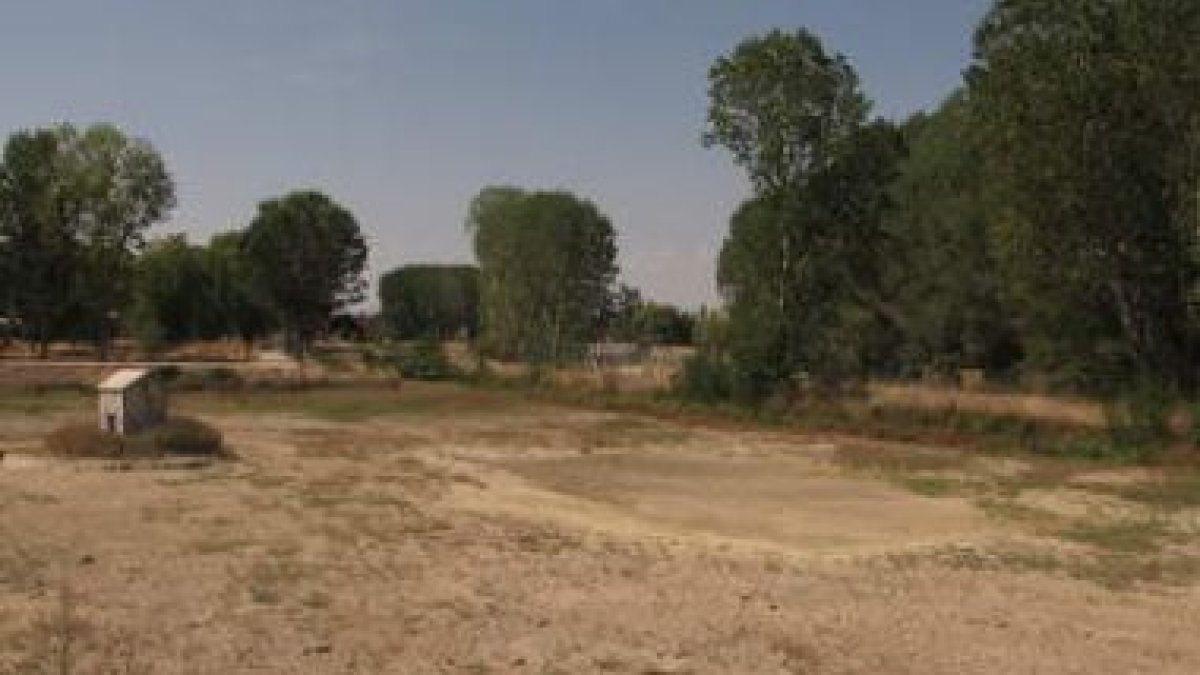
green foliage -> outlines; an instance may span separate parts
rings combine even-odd
[[[866,117],[869,105],[859,88],[858,77],[842,54],[828,54],[817,37],[803,28],[793,33],[776,31],[744,40],[730,55],[719,58],[710,69],[708,126],[703,138],[705,146],[720,145],[732,152],[735,162],[746,170],[758,193],[768,193],[804,184],[812,173],[822,170],[839,152],[838,146],[853,134]]]
[[[732,396],[757,402],[807,382],[823,389],[864,376],[880,336],[903,327],[907,321],[882,295],[883,265],[891,243],[885,235],[883,219],[891,203],[888,189],[903,155],[903,139],[895,127],[883,122],[864,124],[869,106],[859,89],[857,76],[842,55],[829,55],[816,37],[803,29],[792,35],[778,31],[745,40],[730,55],[717,60],[710,72],[709,127],[704,139],[706,145],[722,144],[748,173],[756,194],[735,213],[718,262],[718,284],[729,305],[728,363]]]
[[[944,374],[956,374],[960,368],[982,368],[995,375],[1010,371],[1020,355],[1009,312],[1003,305],[1003,281],[986,226],[996,207],[989,203],[989,194],[982,170],[982,151],[973,131],[965,96],[960,92],[949,98],[934,114],[913,116],[903,127],[910,152],[892,189],[895,207],[887,217],[886,235],[894,239],[897,254],[883,270],[891,301],[909,320],[899,339],[877,364],[877,369],[891,376],[912,376],[931,370]]]
[[[111,125],[95,125],[82,130],[65,124],[53,128],[18,132],[8,138],[0,171],[0,252],[10,286],[2,299],[27,325],[27,336],[45,351],[50,340],[66,330],[94,340],[104,356],[111,334],[113,317],[128,301],[134,256],[144,244],[144,233],[151,225],[164,219],[174,205],[174,188],[161,157],[147,141],[128,137]]]
[[[890,203],[887,190],[903,148],[897,131],[886,124],[875,124],[860,131],[842,146],[842,153],[800,187],[751,199],[735,214],[719,260],[718,282],[729,303],[729,349],[738,390],[748,399],[763,399],[803,377],[822,387],[862,377],[870,363],[871,339],[906,322],[881,296],[881,270],[889,242],[883,231],[883,217]]]
[[[383,275],[380,281],[379,292],[383,322],[388,335],[394,339],[407,340],[430,336],[442,339],[455,339],[462,336],[475,337],[479,329],[479,270],[471,266],[443,265],[408,265]]]
[[[660,345],[690,345],[694,342],[695,317],[675,306],[644,300],[636,289],[622,285],[611,295],[609,313],[605,328],[605,336],[613,341]]]
[[[227,337],[238,337],[249,340],[264,333],[271,320],[268,309],[255,299],[247,269],[238,247],[238,235],[232,233],[216,236],[209,247],[190,245],[183,235],[175,235],[153,242],[137,262],[132,287],[132,301],[126,316],[130,332],[147,349],[194,340],[206,340]]]
[[[1111,392],[1147,378],[1191,389],[1194,378],[1195,328],[1191,312],[1199,271],[1196,256],[1200,170],[1200,46],[1200,4],[1157,0],[1000,0],[986,17],[976,36],[977,61],[968,78],[971,111],[983,144],[987,178],[1002,207],[989,222],[1032,366],[1075,388]]]
[[[565,192],[528,192],[515,188],[486,188],[473,200],[466,227],[472,232],[480,271],[483,350],[504,358],[516,358],[533,363],[557,363],[581,356],[602,322],[617,269],[615,235],[609,220],[591,203]]]
[[[60,138],[53,129],[18,132],[9,137],[4,149],[3,164],[0,168],[0,253],[10,285],[6,287],[6,307],[24,321],[28,337],[44,346],[48,343],[57,322],[64,318],[63,281],[70,278],[81,246],[71,225],[65,218],[58,217],[56,203],[65,200],[64,190],[57,185],[56,165],[61,162]]]
[[[1105,410],[1109,436],[1107,445],[1099,454],[1121,459],[1149,459],[1163,452],[1169,444],[1173,435],[1170,425],[1170,420],[1177,398],[1174,393],[1153,382],[1143,382],[1107,404]]]
[[[215,234],[207,247],[205,264],[211,287],[211,300],[220,316],[221,336],[233,336],[249,341],[264,335],[275,325],[271,310],[261,292],[256,288],[253,264],[243,250],[243,233],[238,231]]]
[[[288,351],[302,358],[311,341],[326,325],[335,310],[361,300],[365,283],[362,277],[368,251],[357,222],[351,213],[320,192],[302,191],[260,203],[257,216],[241,236],[241,250],[249,264],[255,288],[282,326]]]
[[[448,359],[439,341],[432,338],[424,338],[419,340],[399,345],[385,354],[382,359],[383,365],[404,378],[427,381],[440,381],[454,378],[457,373]]]
[[[176,235],[153,243],[137,262],[137,277],[134,284],[132,304],[127,317],[133,333],[143,345],[152,348],[160,344],[220,335],[220,331],[211,300],[211,281],[206,270],[203,249],[189,245],[183,235]]]
[[[993,377],[1029,376],[1054,388],[1114,395],[1150,382],[1184,392],[1194,391],[1200,334],[1194,308],[1200,293],[1200,41],[1200,4],[1156,0],[998,0],[976,33],[976,61],[965,86],[932,114],[915,116],[898,132],[885,123],[865,124],[869,107],[845,58],[829,54],[811,32],[775,32],[747,39],[712,66],[706,145],[722,145],[747,172],[755,194],[734,214],[718,265],[718,281],[731,318],[721,350],[730,394],[760,401],[795,386],[825,388],[869,376],[909,377],[981,367]],[[1151,433],[1138,421],[1126,421],[1106,447],[1139,445],[1129,439]]]
[[[708,351],[702,351],[686,359],[675,386],[675,393],[688,400],[712,404],[731,399],[733,395],[729,364],[718,355]]]

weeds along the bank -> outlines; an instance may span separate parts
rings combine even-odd
[[[975,450],[993,454],[1026,454],[1065,459],[1077,459],[1124,464],[1200,464],[1200,423],[1200,403],[1181,403],[1158,392],[1137,392],[1105,402],[1104,424],[1095,426],[1007,413],[989,413],[952,406],[932,407],[873,402],[866,395],[812,396],[764,402],[756,405],[737,403],[719,396],[694,396],[680,390],[626,392],[612,387],[595,388],[563,386],[546,371],[534,369],[519,377],[504,377],[485,371],[463,378],[462,382],[475,386],[512,391],[545,402],[645,414],[689,423],[744,426],[812,433],[846,434],[907,443],[922,443]]]

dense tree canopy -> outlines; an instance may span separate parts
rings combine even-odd
[[[986,17],[976,36],[977,62],[969,77],[970,102],[985,148],[988,175],[1004,206],[990,222],[1033,365],[1074,384],[1095,388],[1143,377],[1192,387],[1196,335],[1190,307],[1197,283],[1197,206],[1200,164],[1200,3],[1153,0],[1000,0]]]
[[[689,345],[693,343],[696,317],[672,305],[645,300],[639,291],[622,283],[613,292],[610,298],[609,313],[604,330],[604,338],[621,342],[632,342],[648,345]]]
[[[244,231],[229,231],[213,236],[206,250],[207,269],[212,287],[212,298],[220,313],[223,336],[236,337],[248,342],[267,334],[275,325],[271,309],[257,288],[253,265],[244,250],[243,243]]]
[[[732,53],[717,60],[710,70],[708,127],[704,135],[704,144],[725,146],[732,154],[736,163],[744,168],[759,194],[803,184],[810,175],[823,169],[838,154],[838,146],[850,137],[864,120],[870,106],[860,90],[857,75],[842,54],[828,54],[817,37],[802,28],[792,34],[778,30],[743,41]]]
[[[311,340],[323,330],[335,310],[361,300],[365,284],[363,277],[368,251],[357,222],[351,213],[328,197],[318,192],[302,191],[264,202],[259,206],[258,213],[241,238],[241,248],[259,295],[271,309],[283,331],[289,352],[302,357]]]
[[[777,32],[746,40],[729,55],[718,60],[711,72],[710,129],[704,141],[724,145],[746,169],[757,193],[735,215],[718,264],[718,283],[730,306],[729,345],[735,392],[750,399],[763,398],[799,374],[827,380],[861,373],[870,350],[861,338],[873,334],[864,327],[884,319],[901,324],[901,317],[880,297],[880,260],[888,241],[883,235],[883,215],[889,204],[888,188],[904,150],[899,132],[887,123],[863,124],[867,109],[856,76],[843,57],[828,55],[816,37],[804,30],[791,34]]]
[[[381,276],[379,288],[382,319],[388,334],[397,339],[407,340],[425,337],[444,339],[476,336],[479,326],[479,270],[473,266],[453,265],[408,265]]]
[[[214,301],[212,280],[206,265],[205,249],[189,244],[183,235],[174,235],[152,243],[138,261],[132,304],[129,313],[132,332],[145,346],[152,347],[162,343],[174,343],[190,340],[215,338],[223,334],[218,307]]]
[[[935,113],[914,115],[903,127],[910,153],[892,189],[896,207],[887,218],[887,236],[894,240],[893,255],[886,266],[884,284],[890,299],[908,319],[907,329],[880,365],[889,376],[909,376],[931,371],[949,376],[961,368],[985,368],[998,375],[1007,373],[1019,355],[1011,320],[1003,302],[1003,284],[988,230],[989,219],[996,208],[982,169],[983,156],[964,95],[960,92],[947,99]]]
[[[232,337],[248,340],[264,335],[271,324],[271,312],[255,296],[250,270],[240,251],[240,233],[232,232],[216,235],[207,247],[189,244],[184,235],[172,235],[153,242],[138,260],[133,281],[133,290],[127,324],[131,333],[145,348],[152,349],[160,345]]]
[[[64,280],[72,279],[76,261],[80,255],[80,244],[70,220],[63,212],[65,197],[59,187],[56,165],[62,162],[59,135],[51,129],[14,133],[6,142],[0,178],[0,244],[3,248],[4,270],[11,284],[6,288],[8,309],[25,323],[28,336],[46,349],[55,323],[64,316]]]
[[[712,391],[756,401],[874,377],[948,376],[966,368],[1088,393],[1122,392],[1143,385],[1195,394],[1200,350],[1200,39],[1200,3],[1177,0],[996,0],[975,34],[975,57],[962,86],[937,107],[900,122],[870,121],[870,104],[850,63],[806,29],[775,30],[745,39],[711,65],[704,146],[725,148],[753,190],[732,216],[716,269],[725,307],[696,319],[616,282],[616,242],[611,222],[595,205],[568,192],[491,187],[473,199],[467,220],[479,267],[419,265],[397,269],[380,279],[383,322],[394,338],[436,340],[468,334],[490,355],[548,364],[570,360],[597,338],[656,344],[701,340],[696,372]],[[362,299],[367,248],[353,215],[319,192],[300,192],[264,202],[246,231],[224,233],[202,247],[171,236],[144,246],[148,231],[175,205],[172,181],[155,148],[108,125],[60,126],[12,133],[0,159],[0,313],[6,327],[45,347],[54,338],[88,339],[103,348],[119,320],[147,345],[233,335],[249,340],[278,328],[296,354],[326,328],[332,313]]]
[[[66,124],[54,128],[14,133],[7,142],[0,177],[0,244],[5,247],[6,268],[14,283],[8,300],[31,331],[31,336],[44,347],[68,314],[75,329],[90,335],[104,352],[110,336],[111,321],[128,302],[134,257],[144,244],[145,230],[165,218],[174,204],[174,186],[161,158],[148,142],[130,138],[111,125],[95,125],[82,130]]]
[[[483,189],[471,205],[467,225],[472,234],[480,269],[482,324],[485,348],[498,355],[539,362],[555,362],[579,356],[602,322],[617,269],[615,235],[610,222],[593,204],[565,192],[527,192],[513,187]]]

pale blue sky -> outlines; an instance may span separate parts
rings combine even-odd
[[[283,0],[210,0],[185,3],[160,0],[12,0],[0,16],[0,132],[64,121],[82,124],[105,120],[152,141],[166,158],[178,185],[179,209],[157,232],[186,231],[195,239],[248,222],[259,200],[297,188],[321,188],[354,211],[372,243],[372,275],[407,262],[471,260],[471,249],[462,224],[469,198],[489,183],[568,189],[593,200],[611,217],[618,232],[623,276],[651,297],[692,305],[713,301],[713,264],[732,211],[745,194],[744,182],[723,151],[701,149],[708,65],[745,36],[777,27],[807,26],[852,60],[880,114],[897,118],[936,104],[956,86],[969,57],[971,32],[987,8],[987,0]]]

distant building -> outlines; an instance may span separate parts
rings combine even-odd
[[[166,416],[166,394],[162,382],[151,369],[123,369],[106,378],[99,386],[99,425],[102,430],[118,434],[131,434],[157,425],[163,422]]]
[[[644,360],[647,350],[639,344],[619,342],[601,342],[589,345],[587,359],[591,366],[598,368],[616,366],[627,366],[640,364]]]

